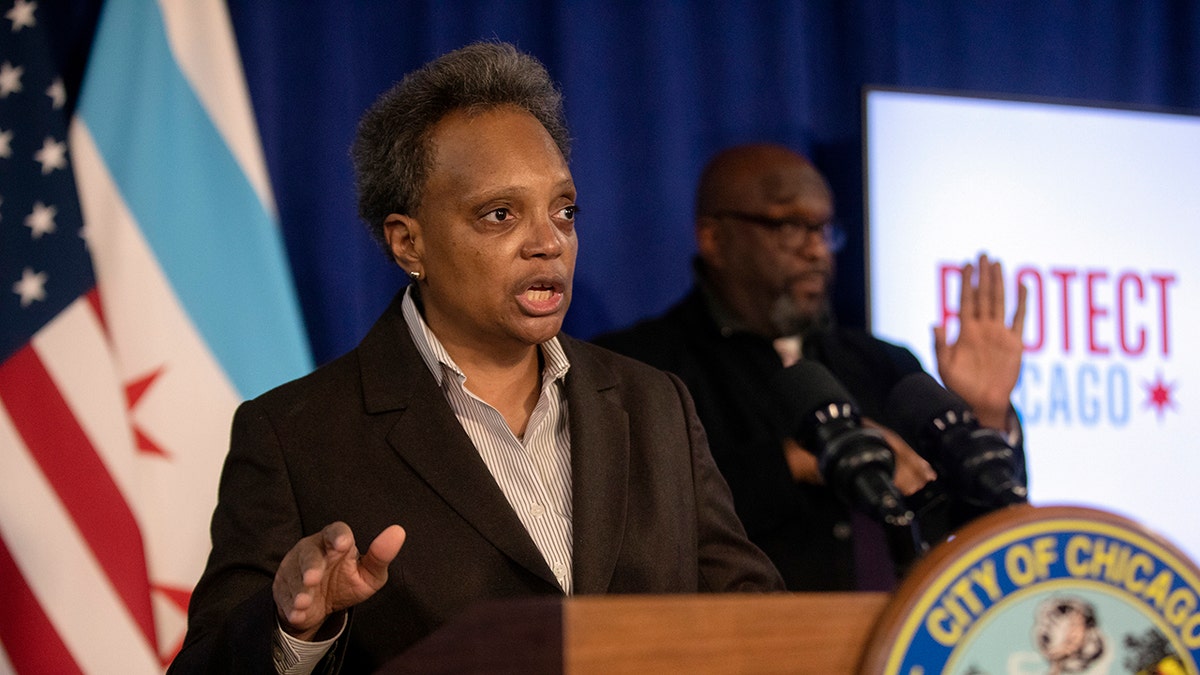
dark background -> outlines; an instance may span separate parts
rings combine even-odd
[[[1188,0],[814,0],[725,2],[576,0],[498,2],[229,0],[230,9],[277,199],[286,244],[315,358],[319,364],[353,347],[403,282],[402,275],[373,243],[356,217],[348,149],[361,111],[404,73],[450,49],[481,39],[508,40],[543,61],[564,91],[574,145],[572,168],[580,196],[580,253],[567,331],[583,339],[658,312],[682,295],[690,281],[693,185],[705,160],[725,145],[751,141],[781,142],[809,155],[831,180],[848,241],[839,255],[835,307],[844,324],[865,325],[861,92],[868,84],[1188,111],[1200,111],[1200,2]],[[47,2],[54,15],[69,86],[80,79],[99,2]],[[979,248],[986,249],[988,232],[979,232]]]

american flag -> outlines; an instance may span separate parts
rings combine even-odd
[[[104,7],[75,117],[67,119],[66,91],[54,65],[36,0],[0,1],[0,673],[82,672],[161,673],[178,649],[184,632],[186,604],[209,549],[207,530],[233,408],[244,398],[306,371],[310,364],[277,230],[270,193],[224,3],[219,0],[114,2]],[[172,203],[202,205],[176,211],[157,207],[165,193]],[[202,32],[204,40],[184,40],[189,30]],[[221,284],[254,289],[237,294]]]
[[[0,277],[7,292],[0,297],[0,406],[0,436],[4,442],[4,474],[44,483],[43,498],[56,498],[60,517],[68,519],[150,644],[155,640],[149,586],[140,528],[90,437],[56,383],[54,350],[61,344],[61,326],[89,323],[103,342],[97,291],[67,147],[66,90],[53,62],[44,25],[38,21],[35,2],[18,0],[5,12],[0,43]],[[0,593],[7,605],[0,613],[0,638],[12,667],[23,673],[45,668],[59,672],[81,671],[36,592],[41,580],[32,578],[55,552],[29,543],[40,536],[33,502],[17,503],[20,488],[5,484],[0,531]]]

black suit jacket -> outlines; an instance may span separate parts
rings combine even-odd
[[[530,595],[562,595],[554,577],[451,410],[413,344],[402,315],[399,296],[355,350],[310,374],[243,404],[237,412],[212,527],[213,551],[189,607],[189,633],[172,669],[177,672],[270,672],[271,634],[276,628],[270,585],[281,558],[300,539],[339,519],[350,524],[361,550],[388,524],[402,524],[408,540],[391,566],[385,588],[352,610],[351,624],[324,667],[369,672],[470,605],[481,600]],[[729,491],[714,463],[688,393],[677,378],[589,344],[559,336],[571,365],[565,382],[571,439],[573,494],[574,583],[576,593],[689,593],[703,591],[782,590],[782,582],[768,559],[748,541],[732,507]]]

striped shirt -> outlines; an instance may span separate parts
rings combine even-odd
[[[522,437],[518,438],[511,430],[500,412],[466,389],[466,377],[425,322],[416,307],[411,288],[405,294],[402,307],[410,334],[423,360],[439,385],[444,396],[506,498],[552,571],[564,593],[572,594],[572,489],[567,400],[565,396],[564,379],[570,365],[556,337],[540,345],[543,366],[540,395]]]

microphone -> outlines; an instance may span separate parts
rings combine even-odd
[[[857,407],[850,395],[827,369],[815,361],[803,359],[776,374],[773,384],[787,419],[796,421],[790,435],[805,448],[816,455],[821,473],[826,483],[839,498],[887,525],[906,527],[913,523],[914,513],[904,505],[903,497],[892,481],[895,461],[892,451],[881,433],[876,430],[863,428]]]
[[[952,491],[970,507],[982,513],[1027,501],[1027,490],[1017,478],[1013,463],[1015,452],[999,431],[981,426],[965,401],[939,384],[932,376],[922,371],[909,374],[902,378],[889,393],[884,410],[887,425],[896,431],[946,478]]]

